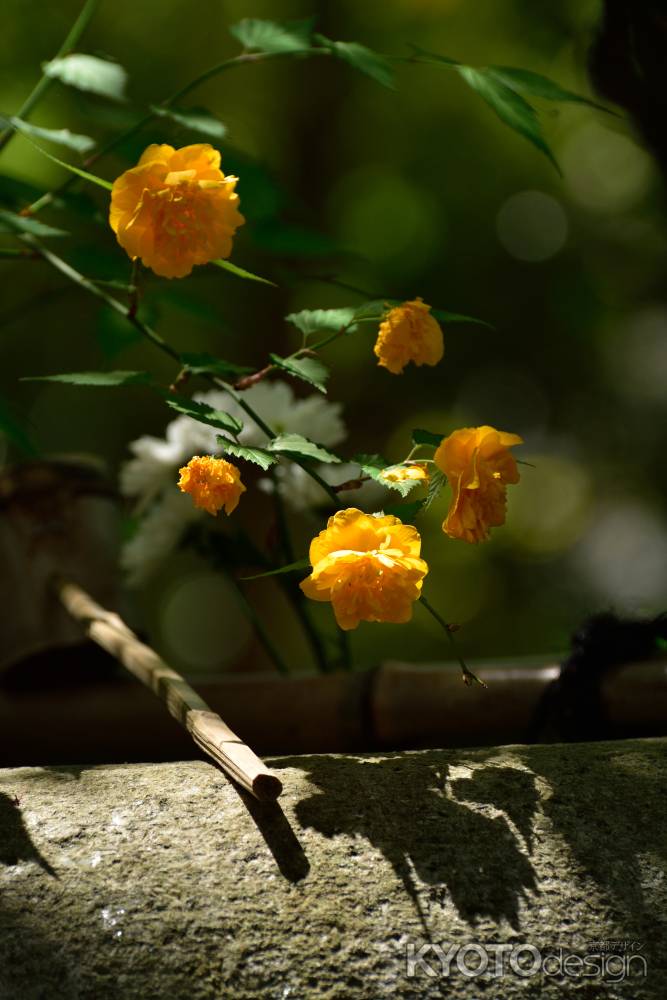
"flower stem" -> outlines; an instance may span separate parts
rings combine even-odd
[[[424,607],[431,615],[443,628],[453,648],[454,653],[461,667],[463,681],[468,687],[475,682],[485,688],[487,687],[486,683],[477,677],[467,666],[459,650],[453,634],[453,626],[446,622],[442,617],[422,595],[419,600]]]
[[[295,612],[308,639],[320,671],[324,673],[329,672],[330,668],[322,639],[312,621],[305,604],[305,598],[301,591],[296,589],[291,581],[281,576],[279,581]],[[295,557],[288,527],[284,506],[274,477],[274,503],[279,536],[286,564],[294,563]]]
[[[234,584],[241,604],[245,613],[252,625],[260,641],[268,654],[273,661],[279,673],[286,675],[290,673],[286,664],[251,603],[249,602],[241,585],[237,579],[231,574],[228,575]]]
[[[94,15],[99,0],[87,0],[59,49],[53,58],[57,59],[65,56],[73,49]],[[26,119],[43,95],[53,82],[53,78],[43,74],[19,110],[16,117]],[[6,147],[15,133],[15,129],[7,129],[0,137],[0,151]]]
[[[19,238],[39,253],[42,258],[71,281],[104,302],[129,322],[156,347],[175,361],[182,369],[182,361],[179,353],[154,330],[126,306],[83,275],[56,254],[47,248],[32,235],[24,234]],[[253,421],[270,439],[274,439],[277,435],[245,400],[242,393],[237,392],[232,385],[217,376],[207,375],[208,382],[226,391]],[[324,490],[337,508],[339,501],[335,491],[307,462],[294,458],[294,462],[303,468],[306,473]]]

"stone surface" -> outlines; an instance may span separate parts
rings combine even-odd
[[[618,743],[350,756],[307,756],[272,760],[286,785],[280,808],[261,805],[240,794],[215,767],[202,762],[0,771],[0,999],[5,1000],[217,1000],[414,997],[509,998],[664,998],[667,994],[667,802],[664,787],[667,741],[649,740]],[[509,963],[528,962],[536,971],[539,955],[504,950],[505,974],[490,976],[504,956],[491,948],[488,972],[475,978],[460,971],[482,960],[476,948],[454,954],[448,975],[443,976],[437,946],[531,946],[555,957],[545,970],[522,976]],[[598,975],[599,959],[569,977],[555,974],[558,953],[594,957],[609,940],[629,942],[627,950]],[[406,956],[428,945],[410,976]]]

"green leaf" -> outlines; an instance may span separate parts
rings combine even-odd
[[[224,453],[258,465],[265,471],[273,465],[277,463],[277,458],[264,449],[246,447],[238,444],[222,436],[218,436],[217,440],[220,444]]]
[[[437,448],[442,442],[446,435],[436,433],[421,429],[414,429],[412,432],[412,441],[414,445],[431,445]]]
[[[529,141],[548,158],[560,173],[560,169],[551,151],[544,138],[535,109],[517,92],[516,83],[511,86],[497,75],[497,68],[477,68],[464,65],[450,58],[427,51],[416,46],[411,46],[421,62],[444,65],[457,71],[465,82],[490,105],[502,121]]]
[[[356,307],[354,313],[354,319],[359,322],[374,321],[380,321],[390,307],[394,304],[399,304],[399,300],[371,300]]]
[[[84,154],[92,150],[95,145],[95,140],[87,136],[73,133],[68,129],[49,129],[37,126],[13,116],[12,124],[23,132],[44,140],[58,144]]]
[[[435,469],[431,475],[426,498],[423,509],[427,510],[439,495],[447,481],[446,476],[439,469]]]
[[[413,479],[394,481],[388,478],[387,475],[394,470],[400,469],[405,466],[401,463],[385,467],[377,478],[378,482],[385,487],[399,492],[402,497],[406,497],[416,486],[423,485],[424,480],[415,480]]]
[[[240,366],[215,357],[207,353],[194,353],[186,352],[179,355],[184,366],[194,375],[210,374],[225,378],[236,378],[252,372],[253,368]]]
[[[26,454],[33,456],[37,454],[37,449],[24,427],[22,422],[19,418],[14,409],[6,400],[0,397],[0,433],[4,435]]]
[[[228,130],[226,125],[205,109],[195,108],[186,110],[170,107],[150,106],[151,112],[156,116],[168,119],[192,131],[217,140],[223,140],[227,135]]]
[[[413,524],[417,516],[423,508],[425,504],[425,499],[420,499],[407,503],[384,506],[384,514],[392,515],[398,517],[404,524]]]
[[[266,447],[271,452],[304,459],[313,459],[325,463],[340,463],[341,459],[303,436],[296,434],[289,433],[279,435],[269,442]]]
[[[314,26],[314,18],[291,22],[276,22],[268,20],[245,18],[230,27],[230,32],[246,49],[272,53],[284,53],[304,50],[310,48],[312,31]]]
[[[25,377],[19,381],[38,381],[55,382],[80,386],[97,387],[114,387],[132,385],[152,385],[152,377],[148,372],[126,371],[92,372],[78,372],[43,376]]]
[[[286,321],[291,323],[307,337],[313,333],[326,331],[337,332],[349,327],[349,333],[354,330],[353,321],[357,312],[353,306],[348,308],[309,310],[303,310],[297,313],[290,314],[285,317]]]
[[[46,151],[37,143],[32,139],[28,132],[24,130],[23,123],[19,124],[20,119],[9,119],[0,115],[0,124],[4,128],[12,128],[19,132],[33,146],[44,156],[53,162],[71,172],[107,190],[112,190],[112,184],[102,179],[64,161]]]
[[[488,322],[481,319],[463,314],[454,313],[439,309],[432,308],[431,313],[439,322],[449,324],[460,323],[481,325],[491,329],[496,329],[493,325]]]
[[[228,431],[235,435],[242,430],[243,424],[230,414],[216,409],[208,404],[175,394],[167,393],[164,400],[170,408],[181,414],[219,429]]]
[[[451,68],[456,68],[462,64],[457,60],[425,50],[418,46],[410,43],[410,47],[419,58],[418,62],[434,64],[436,65],[441,64]]]
[[[325,383],[329,376],[329,370],[325,364],[318,359],[309,357],[297,358],[284,358],[274,354],[270,354],[270,358],[273,364],[316,388],[323,393],[326,393]]]
[[[462,65],[457,67],[458,72],[468,85],[484,99],[504,123],[528,140],[539,150],[544,153],[560,173],[557,162],[544,138],[535,109],[517,92],[485,70]]]
[[[234,264],[227,260],[221,259],[217,259],[210,262],[217,266],[240,278],[251,280],[272,286],[277,287],[275,283],[267,279],[252,273]]]
[[[389,464],[383,457],[377,454],[358,454],[351,459],[351,462],[358,465],[363,473],[378,482],[382,472]]]
[[[540,74],[520,68],[500,66],[491,66],[486,68],[486,72],[514,90],[518,92],[552,101],[581,103],[606,112],[610,110],[588,98],[563,88],[559,84]]]
[[[124,68],[116,63],[86,54],[75,53],[43,63],[42,68],[46,76],[78,89],[121,101],[125,99],[124,93],[127,80],[127,74]]]
[[[388,59],[382,55],[356,42],[349,42],[333,41],[317,33],[314,40],[331,51],[333,55],[348,63],[352,67],[370,77],[382,85],[391,89],[395,89],[393,69]]]
[[[44,237],[61,237],[69,235],[66,231],[49,226],[39,221],[28,216],[22,216],[8,211],[4,209],[0,209],[0,233],[27,233],[35,236]]]
[[[311,565],[309,559],[302,559],[272,570],[250,576],[240,577],[241,581],[250,581],[268,577],[310,569]]]

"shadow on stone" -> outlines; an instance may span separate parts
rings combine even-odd
[[[239,787],[239,794],[273,856],[281,873],[288,881],[295,883],[305,878],[311,868],[303,848],[278,802],[261,802]]]
[[[364,761],[329,757],[310,758],[305,766],[310,780],[323,791],[299,802],[294,811],[302,827],[315,829],[327,837],[341,835],[365,837],[385,856],[403,882],[417,910],[425,932],[429,935],[428,916],[420,903],[416,880],[430,887],[429,900],[436,905],[451,901],[461,917],[473,926],[480,918],[505,919],[515,928],[519,928],[519,903],[528,893],[536,891],[535,874],[524,847],[503,815],[490,816],[482,810],[489,804],[504,810],[515,790],[527,805],[515,821],[518,828],[525,831],[537,799],[526,792],[527,773],[509,768],[491,768],[481,777],[449,782],[450,775],[440,753],[413,756],[368,758]],[[303,758],[284,758],[272,766],[305,768]],[[466,798],[461,802],[456,796],[457,785],[463,785]],[[470,806],[474,795],[477,809]],[[478,781],[481,798],[476,798]]]
[[[34,861],[45,871],[54,878],[58,877],[56,872],[34,845],[24,824],[19,804],[9,796],[0,792],[0,828],[3,832],[3,836],[0,842],[0,864],[8,866],[15,866],[21,861]]]
[[[490,765],[474,770],[470,778],[463,778],[453,781],[451,787],[457,800],[463,802],[469,801],[478,804],[488,804],[502,811],[514,824],[526,843],[529,853],[532,849],[533,839],[533,823],[540,799],[535,784],[534,776],[528,772],[509,767],[498,767]]]

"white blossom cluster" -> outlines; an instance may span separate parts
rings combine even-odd
[[[133,456],[120,471],[121,492],[136,501],[135,511],[142,517],[138,529],[123,551],[122,564],[131,583],[138,584],[145,580],[176,547],[190,524],[209,515],[194,507],[190,498],[177,490],[178,469],[196,455],[221,455],[216,429],[186,416],[179,416],[168,424],[164,438],[143,435],[129,445]],[[346,429],[341,414],[341,404],[330,402],[320,394],[297,399],[288,383],[274,381],[259,383],[244,392],[244,399],[274,432],[299,434],[326,447],[334,447],[346,438]],[[299,512],[320,505],[327,498],[322,488],[294,463],[281,462],[275,469],[275,480],[278,491],[288,505]],[[237,437],[244,446],[263,446],[268,438],[252,421],[235,401],[222,391],[212,390],[196,395],[195,399],[232,415],[245,425]],[[316,470],[327,482],[340,483],[359,475],[358,465],[316,465]],[[260,488],[267,492],[274,490],[274,479],[260,479]]]

